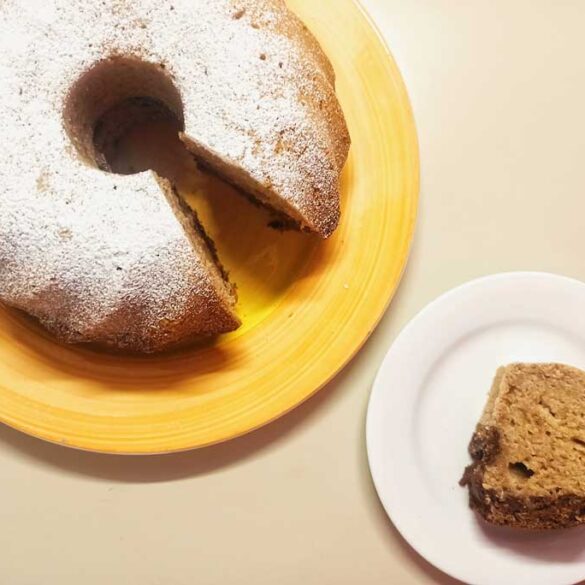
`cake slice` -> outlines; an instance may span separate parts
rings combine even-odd
[[[469,446],[469,451],[473,462],[466,470],[460,484],[469,487],[470,506],[489,523],[523,528],[546,529],[569,527],[585,522],[585,372],[569,366],[558,364],[523,364],[517,363],[498,369],[485,409]]]

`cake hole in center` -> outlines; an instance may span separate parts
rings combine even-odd
[[[185,147],[178,134],[184,130],[179,120],[163,103],[147,98],[138,97],[125,100],[104,114],[97,124],[94,131],[94,144],[100,163],[100,168],[105,171],[123,175],[139,173],[150,169],[174,183],[176,182],[176,162],[184,158]]]
[[[79,78],[71,88],[64,107],[64,122],[65,128],[80,157],[88,164],[107,172],[128,175],[152,169],[162,176],[172,179],[172,172],[168,167],[169,152],[177,152],[186,150],[178,135],[184,130],[183,106],[180,95],[164,65],[147,62],[134,57],[113,56],[97,63]]]

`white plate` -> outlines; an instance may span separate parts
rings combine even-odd
[[[472,585],[571,585],[585,578],[585,528],[546,532],[535,532],[489,527],[481,523],[467,506],[467,491],[457,484],[469,460],[467,446],[483,408],[497,367],[512,362],[561,362],[585,369],[585,284],[568,278],[542,273],[508,273],[476,280],[445,294],[422,311],[403,331],[390,350],[377,377],[370,400],[367,422],[367,446],[371,472],[380,498],[390,518],[406,540],[427,560],[450,575]]]

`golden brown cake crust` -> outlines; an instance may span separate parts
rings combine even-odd
[[[487,521],[493,524],[535,529],[548,529],[570,527],[585,522],[585,450],[582,445],[582,438],[585,428],[582,423],[585,400],[585,373],[572,367],[556,364],[514,364],[498,370],[485,411],[469,445],[469,451],[473,462],[466,470],[460,484],[469,486],[470,505]]]

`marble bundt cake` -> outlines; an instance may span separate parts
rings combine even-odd
[[[178,197],[171,184],[149,172],[123,176],[111,173],[97,139],[108,113],[131,100],[142,100],[171,113],[179,123],[183,143],[201,162],[263,204],[286,216],[296,227],[328,238],[339,221],[339,179],[350,145],[344,118],[335,94],[333,69],[316,40],[280,0],[23,0],[5,0],[0,3],[0,121],[0,192],[0,302],[30,313],[65,342],[89,342],[137,352],[155,352],[200,336],[222,333],[238,328],[234,292],[195,214]]]

